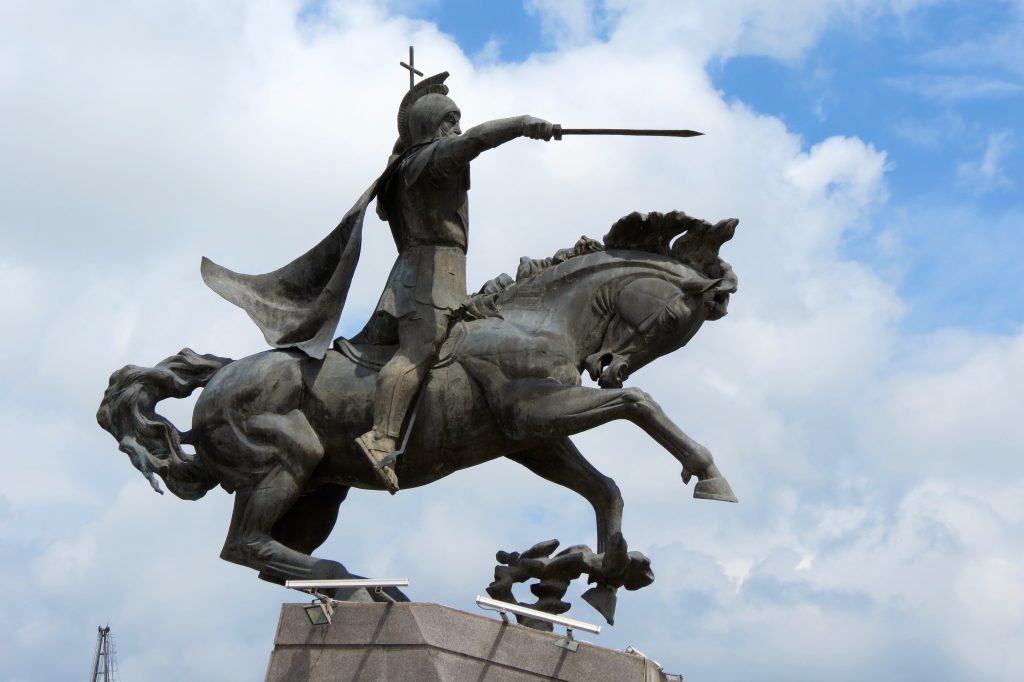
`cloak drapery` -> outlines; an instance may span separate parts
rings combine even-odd
[[[384,172],[362,195],[331,232],[319,244],[280,269],[262,275],[248,275],[233,272],[204,257],[201,264],[201,274],[206,284],[226,300],[242,308],[258,326],[271,346],[279,348],[297,348],[314,359],[322,359],[333,339],[360,254],[362,226],[368,205],[384,188],[400,162],[415,148],[411,148],[402,154],[393,156]]]

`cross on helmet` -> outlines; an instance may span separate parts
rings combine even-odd
[[[414,85],[405,95],[400,106],[397,118],[397,124],[399,135],[399,143],[396,147],[407,148],[412,145],[425,143],[433,140],[445,116],[450,113],[460,113],[458,106],[447,95],[449,90],[443,81],[449,76],[448,72],[443,72],[422,80]]]

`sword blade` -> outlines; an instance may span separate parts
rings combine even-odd
[[[559,139],[564,135],[608,135],[631,136],[678,137],[684,138],[689,137],[702,136],[703,132],[683,129],[625,129],[603,128],[562,128],[556,125],[555,139]]]

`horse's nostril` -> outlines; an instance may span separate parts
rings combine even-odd
[[[597,381],[614,359],[614,355],[609,352],[604,353],[595,353],[589,356],[584,362],[584,367],[592,380]]]
[[[620,357],[614,357],[612,362],[605,366],[600,376],[599,385],[603,388],[621,388],[624,380],[628,377],[629,371],[628,361]]]

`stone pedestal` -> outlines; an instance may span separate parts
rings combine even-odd
[[[349,680],[439,682],[520,682],[542,680],[633,682],[681,682],[681,676],[665,675],[653,662],[637,655],[580,642],[575,652],[557,645],[561,636],[430,603],[338,603],[330,626],[311,626],[301,604],[283,604],[266,678],[266,682],[340,682]]]

